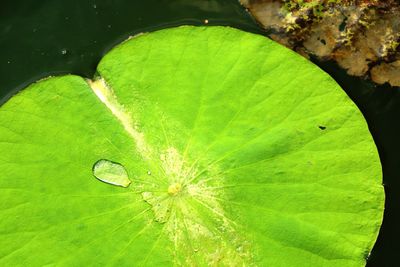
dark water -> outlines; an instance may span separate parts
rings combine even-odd
[[[58,0],[1,0],[0,8],[0,103],[22,88],[38,79],[52,75],[71,73],[92,78],[98,61],[109,49],[129,36],[141,32],[172,26],[186,24],[202,25],[205,19],[209,19],[209,25],[228,25],[252,32],[264,33],[235,0],[112,0],[94,1],[72,0],[68,1]],[[384,87],[377,88],[367,82],[348,76],[332,63],[324,63],[319,65],[337,80],[365,114],[379,149],[384,169],[384,181],[387,199],[384,223],[377,243],[370,257],[368,266],[399,266],[396,262],[396,254],[400,249],[396,242],[400,235],[399,231],[400,221],[399,215],[400,199],[400,158],[397,153],[400,149],[400,127],[398,122],[400,117],[400,94],[399,89]]]
[[[82,1],[77,0],[67,1],[39,1],[29,0],[23,1],[1,0],[0,12],[0,100],[9,95],[10,91],[15,91],[40,78],[55,74],[72,73],[92,78],[96,66],[103,54],[116,44],[137,33],[175,25],[188,24],[202,25],[204,20],[208,19],[210,25],[218,24],[229,25],[255,32],[260,31],[239,5],[231,1],[201,0],[167,0],[123,1],[119,0],[99,1]]]

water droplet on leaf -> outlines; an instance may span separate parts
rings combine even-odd
[[[96,178],[106,183],[112,184],[117,186],[128,187],[131,182],[129,179],[126,169],[120,164],[118,163],[103,159],[102,159],[98,161],[93,165],[93,173]]]
[[[61,52],[62,55],[66,55],[68,51],[66,49],[62,49]]]

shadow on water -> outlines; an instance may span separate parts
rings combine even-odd
[[[264,33],[236,0],[156,0],[136,1],[124,0],[78,1],[26,0],[22,1],[2,0],[0,16],[0,104],[24,87],[38,79],[53,75],[71,73],[86,77],[93,77],[97,63],[110,48],[124,40],[129,36],[142,32],[185,24],[200,25],[207,19],[210,25],[227,25],[257,33]],[[395,266],[396,248],[396,238],[400,236],[399,232],[400,174],[400,165],[397,154],[400,149],[400,128],[398,121],[400,114],[400,90],[383,86],[376,87],[370,83],[357,78],[350,77],[333,63],[316,63],[334,77],[361,109],[368,121],[372,133],[377,143],[383,164],[386,195],[386,206],[384,224],[367,266]]]

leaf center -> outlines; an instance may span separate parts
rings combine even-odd
[[[182,184],[180,183],[175,183],[171,184],[168,188],[168,193],[169,195],[174,196],[178,194],[180,191],[181,193],[182,188]]]

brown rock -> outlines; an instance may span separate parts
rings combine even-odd
[[[279,30],[284,27],[283,15],[280,12],[283,4],[279,1],[275,1],[271,0],[267,1],[251,1],[245,0],[241,2],[250,12],[256,19],[262,25],[266,28],[272,29]]]
[[[305,39],[303,43],[304,47],[311,53],[319,57],[324,58],[330,58],[340,39],[341,33],[340,26],[346,18],[338,11],[334,11],[333,13],[323,18],[319,21],[314,22],[311,28],[309,37]]]
[[[371,77],[373,81],[379,84],[383,84],[387,82],[392,86],[400,86],[400,60],[399,60],[389,63],[382,63],[376,66],[371,69]]]
[[[394,0],[364,0],[360,1],[346,0],[335,2],[327,0],[299,1],[295,0],[240,0],[243,4],[263,27],[267,29],[272,29],[274,33],[269,35],[272,39],[294,50],[304,56],[314,55],[322,60],[333,59],[351,75],[367,77],[369,73],[373,81],[381,84],[387,82],[394,86],[400,86],[399,78],[400,52],[398,48],[400,41],[400,4]],[[382,63],[376,65],[377,61]],[[397,60],[393,61],[396,56]]]

